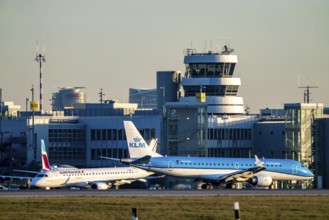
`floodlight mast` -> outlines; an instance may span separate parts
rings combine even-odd
[[[45,54],[43,53],[39,53],[38,50],[36,55],[35,62],[36,60],[39,64],[40,80],[40,111],[42,111],[43,107],[43,95],[42,78],[42,63],[46,61],[45,58]]]

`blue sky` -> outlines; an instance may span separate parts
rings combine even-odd
[[[242,84],[238,94],[243,97],[253,113],[257,113],[259,108],[283,108],[284,103],[303,102],[303,90],[298,88],[298,74],[300,79],[300,85],[315,85],[320,87],[311,91],[311,100],[329,105],[329,61],[329,0],[282,0],[274,1],[254,0],[248,1],[194,0],[186,1],[178,0],[160,1],[142,0],[138,1],[84,0],[32,0],[28,1],[10,0],[0,0],[0,84],[4,100],[13,101],[24,109],[26,97],[31,97],[30,89],[33,83],[35,88],[35,99],[39,98],[39,75],[38,64],[34,61],[37,42],[46,48],[46,62],[43,69],[43,93],[45,110],[51,109],[49,100],[58,87],[69,86],[84,86],[88,102],[98,102],[98,93],[102,87],[106,98],[127,102],[129,88],[156,88],[156,71],[169,70],[179,70],[184,72],[183,50],[192,46],[200,52],[211,49],[228,40],[238,58],[238,64],[236,68],[236,76],[241,77]]]

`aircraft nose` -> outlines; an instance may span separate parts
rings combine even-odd
[[[314,178],[314,174],[308,169],[306,167],[305,172],[305,173],[307,177]]]
[[[33,180],[32,178],[31,185],[32,186],[36,187],[40,187],[39,184],[39,180],[34,178]]]

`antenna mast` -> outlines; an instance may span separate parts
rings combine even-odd
[[[300,86],[297,88],[305,88],[304,93],[304,103],[309,103],[310,99],[310,93],[309,89],[312,88],[318,88],[318,86],[310,86],[306,85],[308,86]]]
[[[100,97],[100,100],[99,100],[102,105],[103,101],[103,96],[106,94],[103,93],[103,89],[102,88],[99,90],[102,90],[98,93]]]
[[[43,47],[43,52],[41,53],[40,54],[38,50],[38,46],[37,44],[37,49],[35,61],[37,61],[39,64],[40,80],[40,111],[42,111],[43,107],[43,99],[42,94],[43,96],[42,83],[42,63],[46,61],[45,58],[45,52]]]

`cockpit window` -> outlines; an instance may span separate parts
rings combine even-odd
[[[37,177],[48,177],[48,175],[46,174],[38,174]]]

